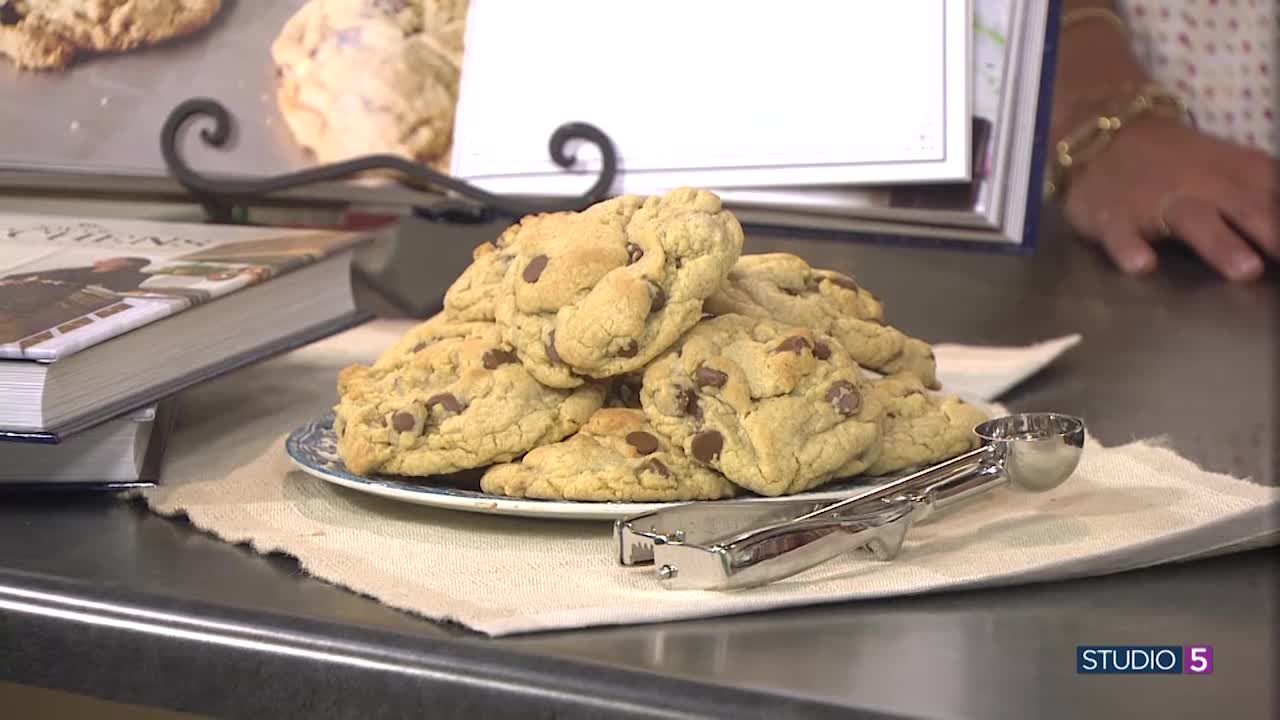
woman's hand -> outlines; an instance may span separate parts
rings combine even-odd
[[[1128,273],[1147,273],[1156,267],[1156,255],[1150,243],[1173,238],[1183,241],[1226,278],[1236,281],[1256,280],[1264,271],[1264,255],[1280,260],[1280,197],[1274,160],[1262,152],[1215,139],[1177,121],[1149,116],[1120,131],[1105,150],[1072,175],[1064,200],[1066,218],[1085,238],[1100,243],[1118,266]]]

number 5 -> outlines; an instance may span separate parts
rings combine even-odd
[[[1210,668],[1210,664],[1205,647],[1192,647],[1190,650],[1190,657],[1191,661],[1189,665],[1188,670],[1193,673],[1203,673]]]

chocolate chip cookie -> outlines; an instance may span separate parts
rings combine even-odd
[[[64,68],[83,52],[124,52],[187,34],[207,25],[221,8],[221,0],[0,0],[0,54],[7,56],[21,69],[54,70]]]
[[[287,22],[271,49],[278,77],[277,101],[282,115],[298,143],[312,152],[319,162],[328,163],[368,154],[389,153],[446,168],[456,110],[467,4],[466,0],[311,0]]]
[[[513,257],[496,302],[496,320],[535,378],[554,387],[576,387],[585,377],[606,378],[639,369],[667,348],[699,320],[703,300],[718,288],[740,254],[743,240],[741,225],[712,192],[682,188],[654,197],[625,196],[599,203],[580,213],[552,213],[523,219],[508,247]]]
[[[988,419],[981,410],[955,397],[930,393],[917,378],[896,376],[872,382],[871,392],[879,398],[885,407],[883,439],[876,459],[861,472],[866,475],[883,475],[920,466],[926,466],[954,457],[977,447],[980,441],[973,431],[976,426]]]
[[[877,299],[847,274],[811,268],[803,259],[785,252],[742,256],[735,265],[723,287],[707,300],[705,309],[714,314],[736,313],[753,317],[770,318],[784,323],[808,327],[835,337],[860,366],[885,374],[906,373],[918,378],[929,388],[938,388],[935,359],[928,344],[884,324],[883,307]]]
[[[520,224],[509,227],[495,242],[482,244],[473,250],[473,261],[446,291],[443,301],[444,310],[450,316],[459,320],[494,320],[496,300],[512,258],[507,248],[518,234]]]
[[[474,322],[456,321],[445,313],[440,313],[408,329],[394,344],[382,352],[372,365],[376,369],[387,369],[405,363],[418,353],[437,342],[448,339],[472,339],[501,344],[501,332],[492,322]]]
[[[518,462],[494,466],[484,473],[480,488],[489,493],[516,497],[599,502],[651,502],[713,500],[734,496],[738,489],[718,473],[689,459],[682,450],[653,430],[639,409],[603,409],[596,412],[577,434],[562,442],[533,449]]]
[[[406,356],[371,367],[353,365],[340,372],[334,425],[340,457],[353,472],[427,476],[509,461],[535,447],[558,441],[577,431],[602,404],[605,388],[595,382],[570,390],[548,388],[535,381],[510,345],[503,343],[497,328],[489,324],[487,333],[471,327],[466,335],[438,338],[419,347],[419,338],[410,339]]]
[[[645,371],[641,393],[642,408],[655,429],[703,465],[718,470],[736,484],[761,495],[776,496],[797,493],[817,486],[841,474],[857,474],[871,461],[880,439],[882,409],[861,371],[837,341],[829,335],[769,320],[730,314],[705,320],[689,331],[671,351],[654,361]]]

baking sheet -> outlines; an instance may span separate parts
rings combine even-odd
[[[293,139],[277,107],[271,46],[284,24],[306,0],[224,0],[223,8],[210,25],[193,34],[125,54],[80,55],[69,68],[57,71],[19,71],[7,58],[0,58],[0,186],[104,191],[109,193],[146,194],[178,191],[168,176],[160,151],[160,130],[172,108],[192,97],[208,97],[223,103],[236,117],[236,130],[230,150],[216,150],[203,145],[193,130],[208,125],[193,120],[184,139],[184,155],[197,170],[211,174],[264,176],[299,170],[315,163]],[[291,195],[394,200],[423,195],[398,188],[353,187],[348,184],[330,184]]]

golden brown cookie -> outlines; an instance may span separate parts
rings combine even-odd
[[[871,390],[885,407],[883,437],[875,461],[861,471],[865,475],[883,475],[936,463],[955,457],[978,447],[980,440],[974,432],[976,426],[989,418],[981,410],[958,398],[929,392],[918,379],[908,376],[895,376],[871,382]]]
[[[520,224],[510,226],[495,242],[482,244],[473,250],[473,262],[446,291],[443,301],[444,310],[451,317],[458,320],[479,321],[494,321],[496,301],[508,268],[513,256],[507,248],[519,233]]]
[[[727,314],[703,321],[687,333],[674,348],[651,364],[645,371],[641,396],[644,412],[658,432],[669,438],[697,462],[717,470],[742,487],[765,496],[789,495],[815,487],[841,475],[858,474],[872,459],[880,439],[882,407],[858,367],[839,344],[828,335],[767,320]]]
[[[930,345],[884,324],[883,307],[877,299],[847,274],[811,268],[802,258],[786,253],[743,255],[735,265],[726,282],[705,304],[707,311],[716,314],[736,313],[811,328],[835,337],[860,366],[885,374],[906,373],[918,378],[928,387],[937,388],[936,365]]]
[[[509,461],[533,448],[558,441],[577,431],[602,404],[605,388],[595,382],[570,390],[548,388],[536,382],[494,325],[474,323],[450,336],[439,337],[421,325],[372,367],[350,366],[340,373],[334,425],[341,460],[354,472],[429,476]]]
[[[703,300],[718,288],[742,250],[743,229],[712,192],[682,188],[654,197],[625,196],[602,202],[580,213],[552,213],[524,218],[507,247],[511,260],[496,300],[495,319],[532,373],[543,383],[557,387],[575,387],[587,378],[606,378],[637,370],[667,348],[699,320]]]
[[[596,412],[577,434],[561,442],[533,449],[518,462],[493,466],[482,476],[481,487],[485,492],[516,497],[601,502],[652,502],[712,500],[734,496],[738,489],[718,473],[689,459],[686,454],[655,431],[639,409],[603,409]]]

